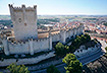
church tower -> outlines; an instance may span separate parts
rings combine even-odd
[[[33,7],[25,7],[25,5],[22,5],[22,7],[12,7],[14,6],[9,4],[10,13],[12,22],[13,22],[13,27],[16,41],[17,40],[25,40],[29,38],[38,38],[37,25],[37,6],[36,5]]]

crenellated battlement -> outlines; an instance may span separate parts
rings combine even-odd
[[[54,34],[50,34],[53,36],[59,35],[61,33],[56,33]]]
[[[35,11],[35,10],[37,7],[37,5],[35,5],[32,7],[27,7],[24,5],[21,6],[23,7],[13,7],[13,5],[9,4],[9,7],[15,11],[23,11],[23,9],[26,11]]]
[[[49,40],[49,37],[45,37],[47,38],[35,39],[31,38],[27,40],[23,41],[18,41],[14,40],[14,41],[6,39],[4,40],[7,40],[9,44],[14,45],[23,45],[29,43],[30,41],[34,42],[38,42],[36,43],[44,41]]]
[[[7,40],[9,44],[15,45],[19,45],[20,43],[20,45],[28,43],[29,41],[36,42],[41,42],[49,39],[49,37],[41,38],[39,39],[29,38],[26,40],[22,40],[18,41],[14,39],[16,38],[12,38],[12,39],[8,37],[4,34],[2,35],[0,35],[0,39],[3,40]],[[55,35],[56,35],[56,34],[55,33]]]

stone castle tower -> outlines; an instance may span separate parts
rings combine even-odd
[[[13,27],[16,41],[17,40],[25,40],[29,38],[38,38],[37,25],[37,6],[36,5],[33,7],[25,7],[25,5],[22,5],[22,7],[13,7],[13,6],[9,4],[10,11],[11,19],[13,23]]]

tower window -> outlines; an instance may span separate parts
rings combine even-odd
[[[25,26],[28,26],[26,25],[28,24],[24,23]]]
[[[21,22],[21,18],[19,18],[19,22]]]

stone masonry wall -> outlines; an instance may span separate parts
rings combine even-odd
[[[32,40],[26,41],[25,43],[23,42],[15,44],[10,42],[9,44],[8,42],[8,44],[9,48],[8,46],[10,54],[28,54],[33,52],[33,54],[41,51],[45,51],[49,50],[49,38],[44,38],[46,39]],[[30,43],[31,41],[31,45]],[[32,47],[31,46],[32,44]],[[31,50],[32,49],[32,52]],[[31,51],[31,52],[30,53],[30,51]]]
[[[16,60],[17,59],[4,59],[4,61],[0,61],[0,66],[2,67],[3,66],[7,66],[13,63],[16,63],[17,65],[28,64],[34,64],[46,59],[51,58],[49,57],[54,57],[54,55],[55,57],[54,52],[50,52],[50,53],[42,55],[36,57],[30,58],[20,59],[19,58],[17,63]]]
[[[37,9],[36,11],[37,7],[38,6],[30,7],[25,7],[25,5],[22,5],[22,7],[13,7],[13,5],[9,5],[10,10],[11,18],[12,21],[14,26],[13,27],[15,34],[14,32],[15,36],[15,39],[20,40],[25,40],[29,38],[37,38],[38,35],[37,30]]]

